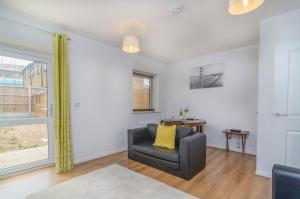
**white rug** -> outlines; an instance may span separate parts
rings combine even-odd
[[[26,199],[196,199],[196,197],[190,195],[169,186],[163,183],[118,165],[114,165],[98,170],[89,173],[58,184],[48,188],[46,190],[27,196]]]

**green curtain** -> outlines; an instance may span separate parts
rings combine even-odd
[[[71,132],[70,121],[69,83],[68,58],[68,38],[66,34],[61,34],[55,33],[54,36],[54,109],[55,125],[56,165],[56,171],[59,173],[67,172],[73,168],[73,161]]]

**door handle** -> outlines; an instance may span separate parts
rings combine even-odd
[[[275,113],[274,116],[277,117],[287,117],[289,115],[287,114],[279,113]]]

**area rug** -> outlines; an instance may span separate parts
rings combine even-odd
[[[196,197],[192,196],[167,185],[163,183],[123,167],[115,164],[111,166],[91,172],[87,174],[71,179],[48,188],[38,193],[31,194],[25,198],[27,199],[122,199],[187,199],[196,199]]]

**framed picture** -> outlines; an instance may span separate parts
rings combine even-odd
[[[208,88],[219,87],[223,87],[224,66],[224,64],[223,63],[219,63],[217,64],[211,64],[195,67],[190,69],[190,74],[189,81],[190,89],[197,89]]]

